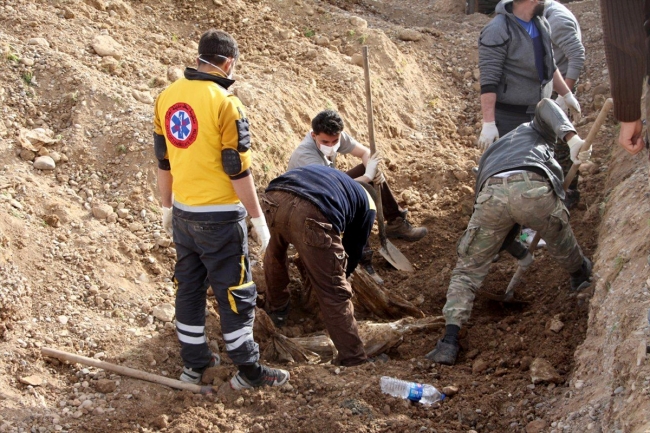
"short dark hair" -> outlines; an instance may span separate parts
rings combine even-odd
[[[336,135],[342,132],[344,128],[344,122],[338,113],[333,110],[324,110],[317,114],[312,120],[311,124],[314,134],[324,133],[328,135]]]
[[[236,61],[239,57],[238,44],[232,36],[226,32],[214,28],[207,31],[201,36],[198,47],[198,53],[200,57],[219,65],[225,61],[224,57],[234,58]]]

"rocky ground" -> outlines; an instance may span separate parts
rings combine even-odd
[[[347,130],[363,143],[367,141],[364,80],[360,60],[361,46],[369,45],[377,141],[386,157],[386,174],[414,223],[427,226],[430,235],[416,243],[394,242],[417,268],[412,275],[393,270],[380,256],[374,261],[387,286],[432,316],[439,316],[455,257],[455,244],[469,220],[474,192],[471,171],[480,154],[474,145],[480,125],[476,39],[488,16],[465,16],[458,1],[239,0],[230,1],[0,0],[0,287],[0,432],[294,431],[565,432],[646,431],[650,374],[646,360],[648,285],[647,167],[615,148],[613,121],[604,126],[595,144],[594,162],[581,173],[582,203],[570,218],[584,252],[596,259],[596,284],[582,294],[568,292],[568,276],[541,250],[518,295],[530,303],[508,306],[478,298],[457,366],[439,367],[423,358],[439,337],[439,332],[412,331],[379,362],[349,369],[326,364],[290,363],[292,382],[281,388],[234,393],[223,385],[236,369],[227,363],[211,372],[217,393],[205,396],[174,390],[79,364],[67,364],[41,355],[41,347],[49,347],[169,377],[179,377],[181,366],[172,318],[174,294],[170,280],[175,252],[171,240],[161,229],[151,138],[152,103],[156,95],[194,62],[198,38],[205,29],[218,26],[237,37],[242,54],[234,90],[247,107],[254,137],[254,174],[260,190],[286,167],[289,155],[309,128],[309,120],[321,109],[333,107],[344,115]],[[609,91],[597,0],[583,0],[569,4],[581,22],[588,59],[578,92],[584,115],[578,128],[585,137]],[[427,407],[386,396],[378,388],[383,374],[459,390],[440,406]],[[294,337],[322,331],[322,322],[312,309],[300,306],[299,283],[287,334]],[[504,291],[516,264],[504,256],[484,284],[488,292]],[[209,306],[208,329],[213,348],[222,345],[215,305]],[[374,319],[360,310],[359,319]]]

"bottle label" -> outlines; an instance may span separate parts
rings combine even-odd
[[[423,384],[414,383],[410,386],[408,399],[412,401],[416,401],[417,402],[421,400],[423,392]]]

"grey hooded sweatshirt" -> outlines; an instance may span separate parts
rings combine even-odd
[[[563,77],[575,80],[578,79],[583,67],[585,60],[585,49],[581,41],[581,31],[577,19],[567,7],[555,0],[546,0],[546,3],[544,15],[550,25],[551,31],[551,37],[555,62]]]
[[[543,67],[543,79],[541,83],[535,63],[535,57],[532,39],[516,18],[512,12],[513,0],[501,0],[495,9],[496,15],[483,29],[479,37],[478,45],[481,93],[496,93],[498,103],[520,106],[535,106],[540,100],[551,96],[553,74],[557,68],[553,59],[553,55],[549,24],[544,17],[533,17],[533,21],[539,31],[544,50]]]
[[[477,197],[483,185],[488,178],[502,172],[513,170],[526,170],[544,173],[551,182],[556,194],[560,199],[564,199],[565,195],[563,187],[564,178],[562,169],[554,157],[554,144],[558,138],[563,140],[568,133],[576,131],[571,122],[555,102],[545,98],[537,104],[533,121],[521,125],[498,140],[485,151],[480,159],[475,190]]]

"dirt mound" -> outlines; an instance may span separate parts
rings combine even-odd
[[[607,302],[625,278],[644,289],[631,295],[641,306],[646,300],[645,235],[628,244],[617,223],[644,235],[648,228],[632,210],[621,218],[613,208],[645,198],[639,174],[628,177],[626,195],[614,187],[636,166],[610,163],[611,132],[605,130],[595,149],[595,170],[583,174],[582,206],[570,216],[583,250],[598,258],[594,300],[589,308],[592,293],[570,294],[567,276],[541,250],[520,294],[531,303],[508,307],[478,298],[471,322],[465,329],[459,365],[443,368],[423,359],[440,335],[413,330],[379,362],[349,369],[326,364],[290,364],[291,384],[281,388],[232,393],[225,384],[235,368],[226,362],[212,373],[218,393],[205,396],[170,389],[81,365],[67,365],[40,355],[40,347],[47,346],[173,378],[181,368],[173,322],[160,312],[175,301],[171,278],[175,250],[161,227],[151,129],[153,99],[195,61],[198,36],[209,27],[220,27],[236,36],[242,53],[233,90],[246,105],[252,125],[255,179],[260,189],[285,169],[290,154],[308,130],[311,117],[326,107],[342,113],[348,131],[363,143],[367,141],[364,76],[358,60],[362,45],[369,45],[377,141],[386,157],[386,175],[413,223],[427,226],[430,235],[416,243],[394,242],[416,267],[415,274],[399,273],[378,257],[374,264],[390,288],[431,316],[439,316],[455,257],[455,243],[469,220],[474,194],[471,170],[480,154],[473,144],[480,126],[476,40],[487,16],[462,16],[463,1],[223,1],[81,0],[23,2],[0,0],[0,111],[0,353],[0,431],[185,431],[531,431],[542,423],[548,431],[581,431],[591,422],[593,429],[633,431],[641,422],[648,375],[639,342],[648,336],[637,311],[620,321],[626,298],[598,310],[596,302]],[[589,58],[578,95],[586,116],[579,129],[584,137],[608,91],[596,0],[570,3],[581,20]],[[460,391],[438,408],[424,407],[381,394],[378,379],[383,374],[442,386],[455,385]],[[298,338],[324,331],[315,309],[302,305],[297,272],[292,286],[296,300],[285,335]],[[516,267],[512,259],[502,257],[484,285],[495,293],[504,289]],[[554,371],[554,381],[532,384],[530,366],[535,358],[545,359]],[[223,347],[216,309],[210,305],[207,330],[214,350]],[[640,415],[623,419],[624,408],[635,406]],[[597,383],[600,371],[607,371],[613,383]],[[584,341],[576,365],[573,354]],[[373,319],[360,309],[359,319]],[[342,158],[341,169],[353,162]]]

